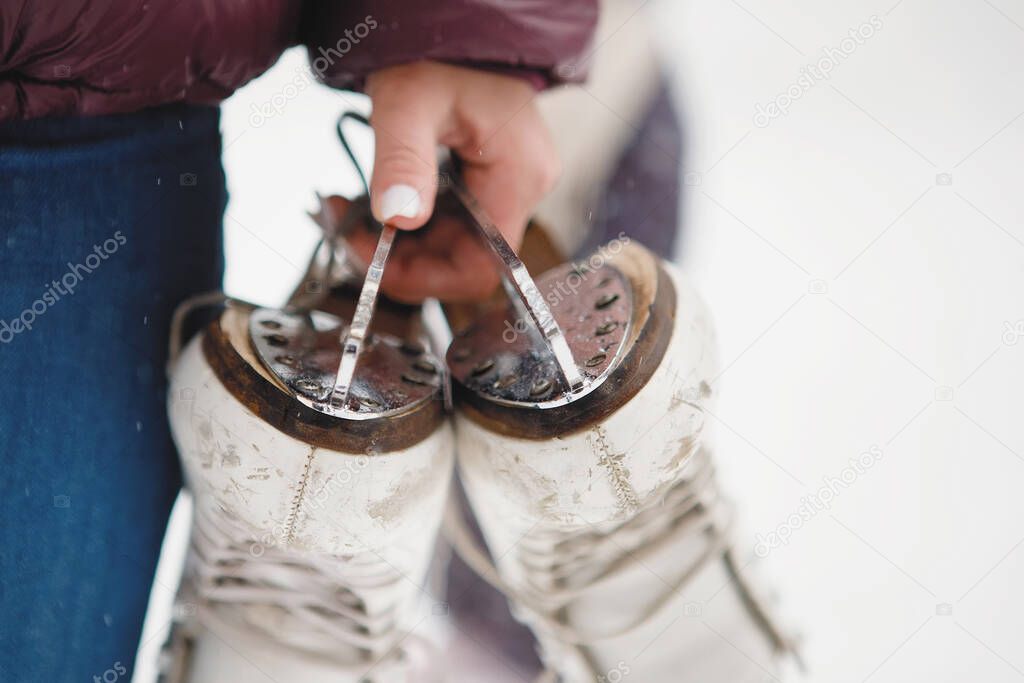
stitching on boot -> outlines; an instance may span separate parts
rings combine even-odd
[[[308,455],[300,479],[298,489],[292,503],[286,523],[285,544],[286,546],[291,544],[293,540],[298,513],[305,494],[308,482],[310,469],[316,452],[316,447],[312,447]]]
[[[593,431],[596,444],[600,452],[598,463],[607,470],[614,491],[620,507],[623,511],[628,513],[636,511],[639,507],[638,497],[628,480],[628,474],[622,463],[625,453],[613,454],[607,441],[605,433],[601,427],[595,427]]]

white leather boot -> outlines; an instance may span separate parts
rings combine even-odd
[[[705,429],[715,365],[712,325],[697,294],[678,270],[626,239],[603,248],[581,268],[567,265],[547,272],[536,281],[583,374],[583,384],[573,389],[550,354],[534,352],[542,342],[514,306],[498,305],[456,336],[448,352],[457,406],[457,449],[460,474],[490,554],[477,547],[456,511],[450,509],[447,524],[459,554],[508,596],[516,616],[530,626],[539,641],[548,679],[574,683],[632,680],[648,683],[738,683],[778,680],[780,655],[789,648],[742,577],[742,561],[729,550],[732,510],[717,488],[711,447]]]
[[[186,347],[173,365],[169,405],[172,429],[195,506],[191,545],[177,607],[186,618],[175,624],[162,667],[166,683],[219,683],[269,680],[310,683],[406,683],[439,680],[428,652],[432,626],[439,626],[425,583],[453,467],[452,432],[443,407],[444,367],[413,327],[397,335],[370,328],[346,402],[331,391],[339,364],[341,320],[352,319],[351,307],[334,315],[297,309],[261,309],[235,304]],[[374,320],[403,324],[414,316],[380,310]]]

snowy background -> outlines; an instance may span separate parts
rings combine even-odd
[[[1024,439],[1024,202],[1020,170],[1024,141],[1024,4],[1010,0],[787,0],[635,2],[626,22],[648,21],[655,29],[687,127],[682,261],[697,281],[717,320],[723,361],[715,426],[727,484],[746,518],[740,544],[775,581],[802,633],[813,680],[831,683],[978,680],[992,683],[1024,680]],[[280,97],[306,68],[304,54],[292,50],[272,71],[235,95],[224,107],[225,162],[232,196],[225,228],[229,261],[226,289],[259,302],[276,303],[298,275],[316,235],[304,212],[313,207],[312,190],[352,193],[358,187],[334,139],[333,124],[339,110],[365,100],[312,85],[288,99],[281,114],[255,122],[251,107]],[[175,583],[187,518],[176,515],[155,589],[135,681],[149,681]],[[608,105],[595,99],[581,116],[609,116]],[[870,465],[855,472],[850,463],[864,454]]]

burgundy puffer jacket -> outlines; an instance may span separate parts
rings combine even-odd
[[[330,86],[358,89],[368,73],[383,66],[428,59],[527,72],[546,84],[582,78],[585,65],[577,63],[586,51],[598,15],[595,0],[232,0],[0,0],[0,121],[59,115],[91,115],[130,111],[170,102],[217,103],[271,66],[287,46],[306,44],[314,71]]]

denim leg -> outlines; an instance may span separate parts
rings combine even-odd
[[[167,423],[165,366],[169,320],[175,304],[190,294],[219,287],[223,268],[220,226],[227,195],[220,160],[219,112],[215,108],[172,106],[132,114],[78,119],[52,119],[0,125],[0,521],[0,680],[48,682],[129,680],[168,512],[180,486],[180,474]]]

